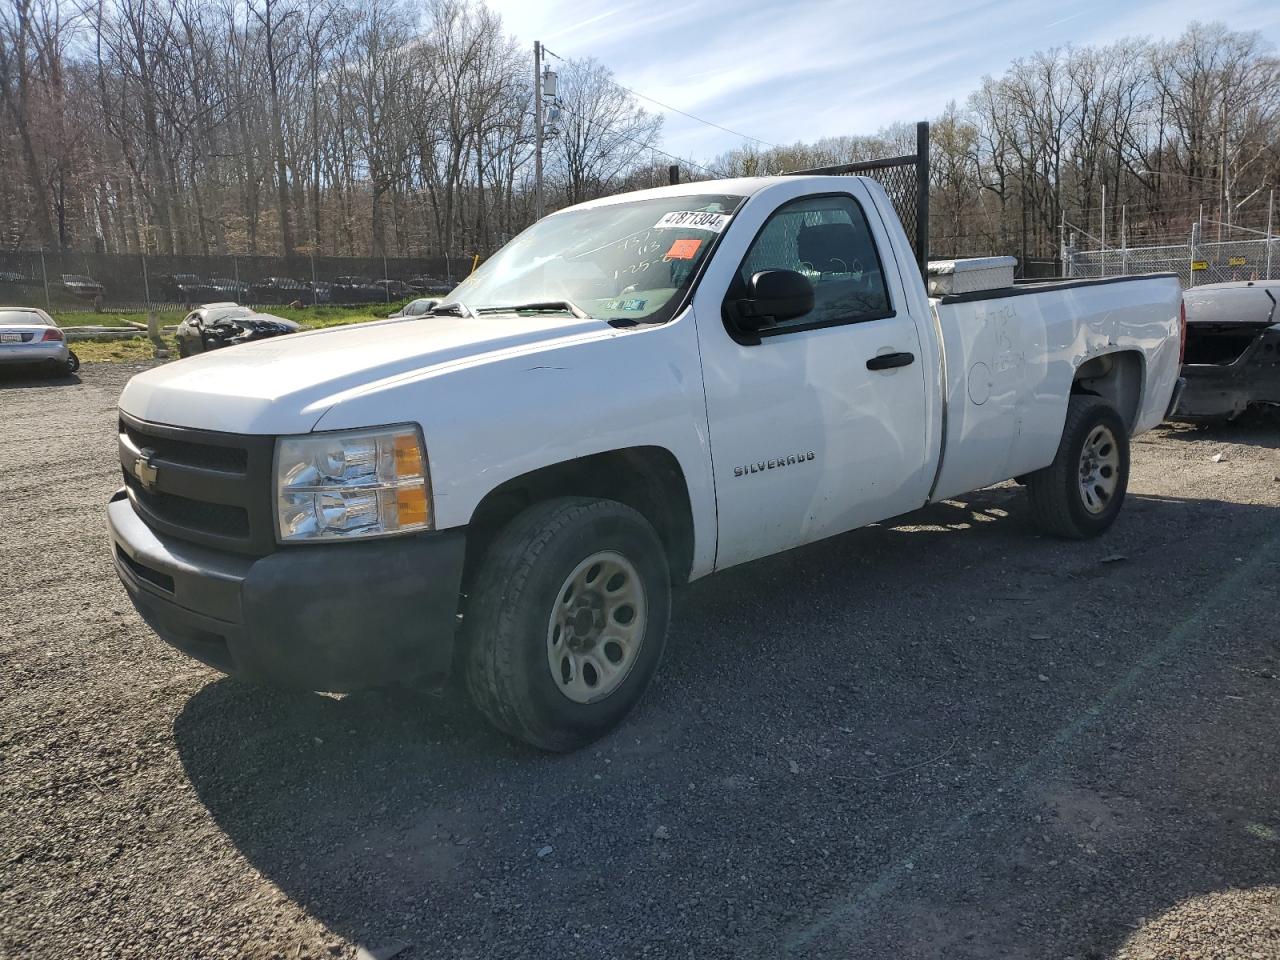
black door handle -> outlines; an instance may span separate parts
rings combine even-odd
[[[873,371],[890,369],[907,366],[914,362],[914,355],[909,352],[894,352],[875,356],[866,362],[866,368]]]

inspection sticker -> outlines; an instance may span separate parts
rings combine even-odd
[[[721,233],[731,218],[728,214],[704,212],[700,211],[676,211],[664,214],[655,225],[655,229],[680,228],[704,230],[714,233]]]
[[[689,260],[695,257],[702,241],[696,238],[676,239],[663,257],[667,260]]]
[[[643,311],[647,301],[643,299],[616,299],[607,301],[603,305],[605,310],[638,311]]]

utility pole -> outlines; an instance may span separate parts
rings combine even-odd
[[[1272,236],[1274,205],[1274,188],[1269,193],[1268,213],[1266,234],[1266,279],[1271,280],[1272,246]]]
[[[542,61],[542,47],[539,41],[534,41],[535,137],[535,220],[540,220],[543,216],[544,205],[543,182],[543,114],[541,69]]]
[[[1230,222],[1230,205],[1228,179],[1227,139],[1227,87],[1224,83],[1223,90],[1221,152],[1220,172],[1221,176],[1221,200],[1220,215],[1218,219],[1218,241],[1222,243],[1223,237],[1222,231],[1223,221]],[[1229,228],[1227,239],[1230,239]]]
[[[1058,238],[1059,242],[1058,247],[1059,254],[1058,265],[1058,276],[1063,277],[1069,276],[1067,269],[1067,253],[1065,219],[1065,208],[1060,210],[1060,220],[1058,232]]]
[[[1106,202],[1107,191],[1105,183],[1102,186],[1101,215],[1101,261],[1102,269],[1101,274],[1104,278],[1106,275]]]
[[[1128,274],[1127,257],[1127,204],[1122,204],[1121,229],[1121,274]]]
[[[1188,287],[1196,286],[1196,275],[1195,264],[1201,237],[1202,224],[1198,221],[1192,224],[1192,228],[1189,249],[1190,255],[1188,281]]]

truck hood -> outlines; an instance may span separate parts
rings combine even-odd
[[[615,335],[618,331],[602,320],[536,316],[486,316],[478,319],[450,317],[403,318],[309,332],[254,342],[202,354],[140,373],[129,381],[120,399],[120,410],[149,422],[236,433],[267,434],[308,432],[342,396],[387,386],[390,381],[432,375],[459,364],[536,350],[542,346]]]

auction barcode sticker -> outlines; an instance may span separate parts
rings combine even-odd
[[[655,224],[655,229],[679,228],[705,230],[715,233],[722,232],[731,218],[728,214],[715,213],[696,211],[675,211],[663,215],[661,219]]]

